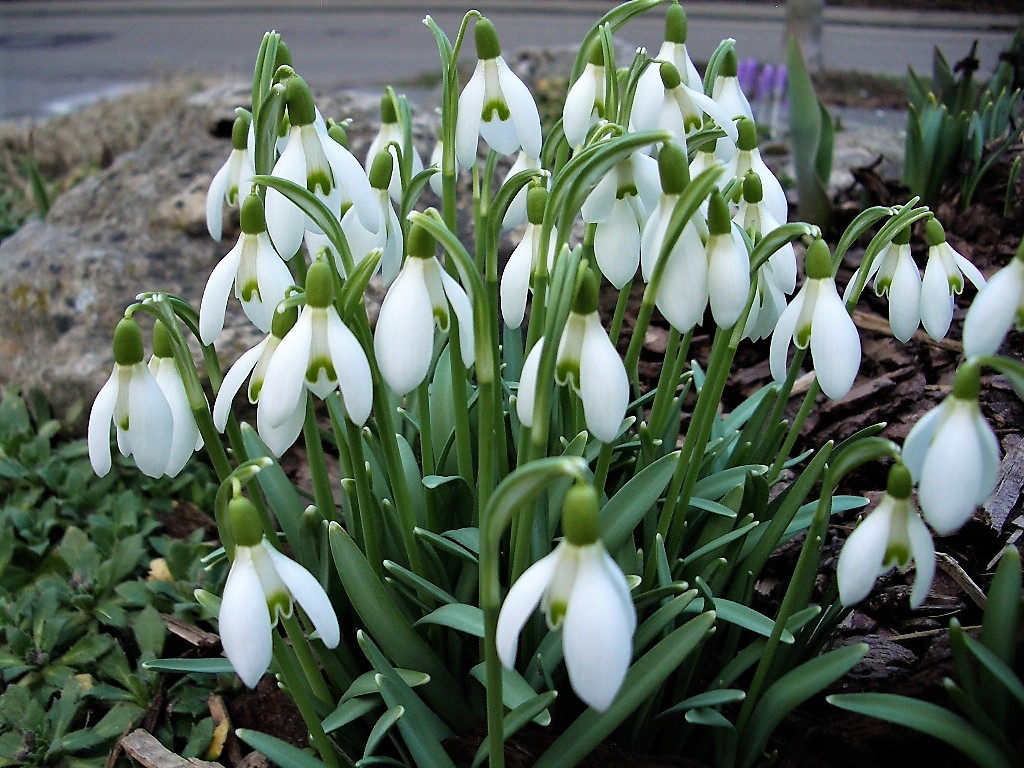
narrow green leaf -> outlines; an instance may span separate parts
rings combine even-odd
[[[278,765],[293,768],[327,768],[322,762],[308,753],[293,746],[277,738],[261,732],[244,728],[236,729],[237,737]]]
[[[480,638],[484,638],[484,624],[483,611],[478,607],[460,603],[453,603],[441,606],[417,621],[415,625],[426,624],[435,624],[448,627]]]
[[[142,668],[162,672],[173,672],[207,674],[233,674],[235,670],[229,661],[225,658],[193,659],[183,658],[179,659],[156,659],[143,662]]]
[[[683,700],[661,713],[662,715],[699,708],[713,707],[741,701],[745,698],[745,691],[738,689],[725,688],[707,691],[703,693]]]
[[[382,705],[382,701],[379,697],[363,696],[342,701],[332,713],[321,723],[325,733],[329,733],[357,720]]]
[[[367,757],[373,754],[381,741],[387,734],[391,727],[395,726],[398,722],[405,714],[405,709],[401,705],[397,705],[384,712],[374,725],[368,737],[364,747],[363,758]]]
[[[698,480],[694,486],[692,494],[706,499],[719,500],[735,487],[740,486],[745,482],[747,475],[759,476],[764,474],[770,469],[766,465],[752,464],[725,469]]]
[[[502,681],[502,697],[503,705],[511,711],[536,697],[537,693],[527,680],[515,669],[507,669],[503,665],[501,669]],[[470,669],[470,676],[486,687],[486,664],[482,662]],[[534,716],[533,720],[540,726],[548,726],[551,721],[550,713],[545,709]]]
[[[774,629],[775,623],[772,619],[743,604],[715,596],[712,608],[716,611],[719,620],[727,622],[751,631],[768,638]],[[696,600],[685,610],[689,613],[698,613],[706,608],[704,599]],[[787,629],[783,629],[781,636],[781,642],[791,644],[795,642],[795,636]]]
[[[547,711],[557,697],[557,691],[547,691],[526,701],[505,715],[502,724],[502,740],[506,741],[523,727],[536,719],[539,714]],[[486,740],[479,747],[472,764],[473,768],[482,765],[488,754],[488,744]]]
[[[624,543],[645,515],[655,504],[667,486],[675,469],[678,455],[678,451],[662,457],[639,472],[611,497],[601,510],[601,528],[603,532],[602,538],[608,550],[614,552]]]
[[[352,698],[380,693],[375,679],[377,672],[369,671],[356,678],[341,697],[340,701],[344,702]],[[411,687],[423,686],[430,680],[429,675],[418,671],[399,668],[395,670],[405,683]]]

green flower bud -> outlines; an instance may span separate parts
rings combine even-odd
[[[266,222],[263,203],[261,199],[255,194],[249,194],[245,199],[242,204],[240,212],[240,219],[241,229],[244,234],[252,235],[261,233],[266,231]]]
[[[390,151],[380,151],[374,159],[368,176],[371,186],[379,190],[388,190],[393,170],[393,159]]]
[[[251,120],[239,115],[233,123],[231,136],[232,148],[236,150],[245,150],[247,146],[248,133]]]
[[[673,3],[668,9],[666,15],[664,40],[667,42],[682,44],[686,42],[688,30],[688,23],[685,11],[678,3]]]
[[[955,374],[952,389],[952,397],[963,400],[977,400],[980,392],[980,369],[976,364],[965,362],[959,366]]]
[[[826,279],[832,277],[831,253],[827,244],[819,237],[808,247],[805,259],[805,272],[808,279]]]
[[[720,77],[736,77],[738,73],[738,60],[736,52],[734,48],[730,47],[726,51],[720,60],[717,75]]]
[[[925,228],[926,238],[929,246],[936,246],[946,242],[946,237],[944,229],[941,224],[937,219],[931,218],[926,223]]]
[[[134,365],[142,362],[144,358],[144,346],[141,331],[136,321],[130,318],[123,318],[116,327],[113,336],[113,354],[115,362],[120,365]]]
[[[904,245],[909,244],[911,235],[910,226],[903,228],[893,236],[891,243],[898,245]]]
[[[600,524],[597,492],[590,484],[576,483],[568,491],[563,505],[562,526],[563,534],[568,542],[575,546],[588,546],[598,541],[600,537]]]
[[[756,124],[750,118],[742,117],[737,120],[737,126],[738,136],[736,146],[741,151],[752,151],[758,147],[758,142]]]
[[[306,306],[317,308],[326,308],[334,301],[334,282],[331,267],[324,261],[319,260],[311,264],[306,274]]]
[[[542,224],[548,196],[547,190],[542,184],[537,183],[531,185],[527,193],[527,213],[528,219],[531,224],[538,225]]]
[[[671,90],[677,88],[681,83],[681,77],[679,72],[675,65],[669,62],[662,62],[660,65],[660,74],[662,82],[666,90]]]
[[[173,347],[170,334],[165,325],[161,321],[155,320],[153,329],[152,338],[153,356],[163,358],[169,358],[173,357]]]
[[[760,178],[754,171],[748,170],[744,177],[742,186],[743,198],[746,202],[753,204],[760,203],[763,199],[763,190]]]
[[[272,335],[278,339],[283,339],[289,330],[290,331],[297,321],[298,313],[298,306],[290,305],[283,309],[277,307],[273,314],[271,331]]]
[[[589,51],[588,62],[593,65],[599,67],[605,66],[605,61],[604,48],[599,39],[594,42]]]
[[[731,233],[731,221],[728,204],[717,187],[711,194],[709,200],[707,224],[710,235],[725,235]]]
[[[328,129],[328,135],[335,141],[343,147],[347,149],[349,148],[349,144],[346,132],[344,126],[332,120]]]
[[[597,311],[598,303],[598,279],[592,270],[587,270],[577,293],[573,304],[572,311],[581,315],[588,315]]]
[[[385,93],[381,100],[380,106],[381,122],[384,124],[396,124],[398,119],[393,100],[388,93]]]
[[[687,156],[685,148],[675,142],[670,141],[665,143],[659,152],[658,157],[659,174],[664,195],[680,195],[690,181]]]
[[[488,18],[480,18],[476,25],[474,32],[475,41],[478,59],[483,60],[489,60],[498,58],[501,54],[501,49],[499,39],[493,24]]]
[[[911,492],[913,485],[913,480],[910,472],[902,462],[898,462],[891,467],[888,476],[886,493],[895,499],[904,500],[910,497]]]
[[[275,70],[283,66],[291,67],[293,64],[293,60],[288,46],[283,40],[279,40],[275,56]]]
[[[245,497],[239,495],[233,497],[228,505],[227,514],[228,524],[235,543],[239,546],[252,547],[258,545],[264,537],[264,529],[258,513],[253,503]]]
[[[435,256],[436,245],[436,241],[433,235],[424,227],[419,224],[414,224],[410,229],[408,237],[408,244],[407,249],[409,257],[428,259]]]
[[[296,72],[290,65],[286,64],[277,67],[274,74],[273,81],[275,84],[279,83],[286,84],[289,79],[296,76]]]
[[[299,127],[315,123],[315,108],[311,92],[305,80],[297,75],[288,79],[285,93],[288,109],[289,118],[291,125]]]

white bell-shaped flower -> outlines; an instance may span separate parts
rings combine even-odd
[[[473,365],[475,351],[471,301],[465,291],[444,269],[435,256],[436,242],[422,226],[413,225],[409,237],[409,254],[399,274],[388,290],[381,307],[374,336],[374,345],[378,366],[385,381],[396,394],[403,395],[420,385],[428,374],[432,358],[435,325],[442,333],[449,330],[453,312],[457,321],[462,356],[466,366]]]
[[[962,293],[965,276],[980,290],[985,283],[983,275],[969,260],[958,253],[948,244],[943,227],[936,219],[930,219],[926,225],[926,235],[929,245],[928,256],[921,288],[920,307],[922,325],[931,337],[937,341],[944,338],[951,324],[955,295]]]
[[[547,191],[543,186],[533,185],[528,192],[528,222],[522,239],[512,252],[503,270],[499,291],[502,316],[507,326],[511,328],[519,328],[523,321],[532,275],[537,271],[541,263],[541,242],[544,211],[547,201]],[[553,267],[557,234],[553,228],[549,238],[548,252],[544,263],[548,274]]]
[[[725,131],[730,142],[735,142],[737,137],[736,126],[725,110],[716,102],[702,92],[688,87],[682,81],[680,72],[673,63],[663,62],[658,67],[660,89],[635,99],[630,119],[632,128],[637,131],[656,130],[665,130],[672,133],[676,141],[684,144],[687,137],[701,128],[706,114],[712,118],[718,126]],[[648,71],[655,67],[652,63]]]
[[[532,187],[532,183],[521,188],[513,198],[502,220],[502,230],[508,230],[519,226],[527,220],[527,199],[528,191]],[[525,170],[537,170],[541,168],[541,164],[538,158],[528,156],[524,151],[520,151],[501,184],[506,184],[510,178]],[[542,179],[546,186],[550,177],[546,174]]]
[[[391,173],[386,186],[392,199],[397,205],[401,203],[403,193],[401,167],[399,161],[399,152],[395,150],[404,146],[404,134],[396,112],[394,104],[389,94],[385,94],[381,101],[381,127],[368,148],[365,164],[365,173],[370,174],[377,156],[387,147],[393,161]],[[424,170],[423,160],[413,146],[410,156],[410,179]]]
[[[218,619],[219,633],[225,655],[247,687],[254,689],[271,664],[273,647],[273,627],[280,616],[290,617],[297,602],[317,631],[321,642],[328,648],[335,648],[340,640],[340,628],[336,613],[323,587],[308,570],[273,547],[265,536],[255,508],[248,499],[237,495],[228,504],[228,521],[235,540],[234,556],[225,585]]]
[[[1015,256],[1008,264],[993,275],[979,292],[968,312],[964,325],[963,336],[964,348],[966,356],[995,355],[1012,325],[1018,330],[1024,330],[1024,239]]]
[[[763,160],[758,147],[756,125],[752,119],[742,118],[737,121],[738,135],[735,152],[728,166],[728,174],[730,178],[745,179],[749,171],[757,176],[761,184],[762,204],[778,225],[788,222],[788,203],[783,187],[775,175]]]
[[[500,44],[493,23],[482,17],[475,26],[475,38],[478,60],[475,70],[459,98],[456,126],[456,154],[459,164],[466,169],[472,167],[476,160],[478,140],[481,136],[491,148],[502,155],[511,155],[522,149],[531,157],[539,157],[541,150],[541,133],[539,113],[532,95],[527,87],[511,70],[501,55]]]
[[[361,346],[350,330],[345,326],[333,304],[334,296],[333,276],[329,265],[323,261],[316,261],[309,268],[306,279],[305,294],[306,304],[294,326],[288,331],[270,360],[259,397],[269,427],[279,427],[288,423],[307,389],[321,399],[336,389],[340,391],[346,415],[354,424],[362,425],[368,417],[372,406],[372,381],[368,362]]]
[[[831,270],[831,257],[827,246],[820,238],[809,247],[805,259],[806,281],[792,301],[781,314],[772,336],[770,347],[770,369],[775,380],[781,382],[786,379],[788,350],[791,341],[802,349],[810,346],[818,382],[825,395],[832,399],[839,399],[846,395],[855,380],[860,365],[861,347],[858,331],[837,290]]]
[[[664,41],[654,59],[656,63],[648,66],[638,80],[633,103],[644,103],[661,100],[664,88],[657,62],[669,62],[676,68],[684,85],[691,90],[704,94],[701,76],[687,52],[686,42],[688,27],[685,11],[679,3],[673,3],[668,8],[666,13]]]
[[[591,49],[589,60],[581,74],[568,90],[564,104],[562,126],[565,137],[570,147],[577,148],[583,144],[590,129],[601,119],[605,118],[605,105],[606,71],[603,47],[598,39]]]
[[[686,224],[667,256],[655,297],[655,304],[671,325],[681,333],[685,333],[701,322],[708,302],[708,267],[705,246],[700,235],[700,226],[707,227],[699,211]],[[651,281],[662,250],[671,216],[681,194],[689,180],[686,163],[686,153],[681,144],[669,141],[660,149],[658,161],[662,192],[659,202],[645,224],[641,242],[641,273],[646,283]]]
[[[164,395],[171,410],[172,418],[172,435],[164,474],[174,478],[182,469],[194,452],[202,448],[204,443],[190,405],[181,373],[173,357],[173,349],[167,329],[160,321],[155,321],[153,332],[153,353],[148,365],[150,371]]]
[[[924,518],[938,534],[947,535],[960,529],[972,516],[976,508],[990,496],[997,482],[1000,459],[999,445],[996,436],[981,414],[977,398],[980,388],[980,375],[977,366],[967,363],[960,366],[956,374],[951,393],[940,405],[923,416],[912,428],[904,443],[903,461],[919,485],[918,498]]]
[[[242,205],[241,220],[241,234],[236,244],[214,268],[206,285],[200,305],[199,322],[200,337],[204,344],[213,344],[223,328],[227,299],[232,287],[246,315],[260,331],[269,332],[273,311],[293,282],[291,273],[274,248],[267,233],[263,205],[258,196],[249,194]]]
[[[754,170],[747,170],[742,178],[743,188],[743,195],[733,219],[738,225],[748,233],[755,244],[762,238],[779,228],[782,224],[771,211],[764,197],[762,179]],[[769,259],[773,276],[779,288],[787,295],[795,290],[797,275],[797,265],[795,252],[792,243],[786,243],[771,255]]]
[[[922,284],[920,273],[911,253],[910,242],[910,231],[909,226],[895,235],[891,241],[874,260],[869,269],[868,280],[874,277],[873,287],[877,296],[887,295],[889,304],[889,321],[894,337],[905,343],[912,337],[920,325],[921,313],[920,308]],[[858,275],[856,273],[846,291],[852,287]]]
[[[634,277],[640,261],[641,234],[650,212],[657,204],[661,192],[657,160],[637,150],[608,171],[584,201],[581,210],[583,221],[597,225],[594,237],[594,254],[601,272],[618,290]]]
[[[753,111],[738,79],[738,59],[734,48],[730,47],[721,58],[715,78],[712,85],[711,97],[720,106],[728,120],[733,121],[742,118],[753,120]],[[716,151],[720,161],[727,162],[735,156],[736,148],[734,143],[719,141]],[[778,219],[783,222],[784,217]]]
[[[738,228],[730,219],[728,205],[717,189],[710,196],[708,211],[708,224],[709,234],[706,246],[708,266],[708,285],[709,301],[715,322],[719,327],[726,328],[735,325],[746,305],[751,283],[749,254]]]
[[[260,398],[270,361],[288,331],[295,325],[298,313],[294,306],[274,311],[271,331],[265,339],[239,357],[225,375],[217,394],[212,413],[214,424],[220,432],[224,431],[230,414],[232,402],[247,378],[250,382],[246,388],[248,402],[257,405],[256,423],[259,436],[275,456],[279,457],[293,445],[301,433],[306,409],[306,398],[304,393],[297,398],[292,411],[283,422],[271,426],[265,414],[267,401]]]
[[[622,360],[601,324],[597,309],[597,277],[588,272],[563,329],[556,353],[555,382],[561,386],[569,385],[582,402],[587,430],[600,441],[610,443],[617,437],[629,400],[629,384]],[[529,428],[533,425],[535,394],[538,386],[548,385],[537,380],[544,341],[542,337],[530,351],[523,365],[517,399],[517,412],[520,422]]]
[[[625,678],[632,656],[632,640],[636,627],[636,613],[625,576],[609,555],[599,537],[598,501],[596,492],[591,486],[575,485],[566,494],[562,523],[564,538],[553,551],[529,567],[509,590],[498,616],[496,642],[499,657],[505,667],[511,669],[515,664],[520,632],[539,604],[551,629],[562,629],[563,653],[572,688],[582,701],[597,711],[604,711],[611,705]]]
[[[904,570],[914,563],[915,575],[910,598],[911,608],[918,608],[927,596],[935,571],[935,550],[931,535],[911,501],[912,481],[910,473],[903,464],[895,464],[889,472],[887,490],[873,512],[862,520],[846,541],[840,553],[837,568],[837,577],[842,605],[848,607],[860,602],[867,597],[878,578],[894,567]]]
[[[231,207],[239,204],[240,195],[246,193],[251,177],[255,174],[253,157],[248,148],[247,138],[251,121],[239,116],[234,122],[232,129],[232,149],[228,158],[214,176],[207,194],[206,209],[208,231],[213,239],[219,241],[222,236],[223,225],[222,206],[226,203]]]
[[[167,470],[171,448],[174,421],[171,409],[161,388],[144,362],[144,352],[141,332],[135,320],[127,318],[121,320],[115,330],[113,339],[114,363],[112,374],[98,393],[91,409],[88,428],[88,448],[91,465],[98,476],[104,476],[111,470],[110,425],[114,423],[119,451],[125,456],[133,456],[139,469],[149,477],[162,477]]]

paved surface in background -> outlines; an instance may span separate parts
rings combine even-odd
[[[0,3],[0,118],[43,115],[66,110],[173,70],[249,77],[261,35],[271,27],[281,32],[295,54],[296,66],[316,90],[371,86],[407,81],[437,68],[437,51],[432,37],[420,22],[427,11],[453,39],[469,0],[426,2],[395,0],[276,0],[33,0]],[[827,7],[823,36],[825,68],[903,75],[909,65],[920,72],[929,72],[933,46],[938,45],[952,62],[965,54],[972,40],[979,39],[979,58],[988,66],[1009,41],[1019,17],[971,13],[920,13]],[[690,22],[689,45],[694,59],[706,59],[724,36],[735,37],[741,58],[781,61],[785,2],[775,6],[722,2],[685,3]],[[614,3],[586,0],[514,0],[507,2],[482,2],[476,6],[495,22],[505,49],[578,43],[589,28]],[[662,38],[663,14],[658,9],[630,23],[620,35],[625,42],[657,50]]]

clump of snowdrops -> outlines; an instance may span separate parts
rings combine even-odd
[[[639,752],[688,754],[726,767],[761,763],[774,729],[792,708],[837,680],[864,655],[863,644],[829,649],[837,624],[887,568],[916,566],[913,605],[924,600],[935,564],[931,531],[946,534],[962,526],[994,486],[999,448],[977,405],[980,370],[988,365],[1022,380],[1020,367],[994,354],[1011,323],[1021,321],[1021,255],[967,330],[967,354],[949,398],[916,426],[903,448],[879,436],[881,425],[794,455],[800,429],[819,397],[843,398],[858,374],[861,344],[850,314],[868,285],[889,298],[893,333],[905,341],[921,324],[937,339],[945,335],[965,276],[980,288],[984,277],[947,244],[940,224],[916,202],[864,211],[832,248],[813,225],[789,221],[784,189],[759,155],[756,126],[737,76],[735,42],[725,39],[702,77],[686,54],[686,16],[678,4],[667,5],[664,43],[616,62],[612,33],[660,0],[632,0],[610,11],[582,42],[560,121],[543,137],[534,98],[504,60],[494,25],[470,11],[452,40],[427,17],[440,53],[443,88],[439,136],[428,166],[412,141],[410,105],[388,88],[381,130],[364,159],[346,148],[345,125],[322,116],[279,35],[269,32],[259,49],[250,104],[237,110],[230,156],[210,185],[209,232],[219,240],[224,204],[240,207],[241,235],[212,273],[197,312],[186,298],[147,292],[128,308],[114,335],[115,369],[92,408],[89,449],[98,474],[110,469],[110,422],[120,450],[149,475],[173,475],[202,446],[222,480],[215,512],[230,572],[222,595],[196,595],[218,618],[225,657],[247,687],[274,673],[303,713],[315,758],[255,730],[238,734],[283,765],[503,765],[505,741],[532,727],[556,729],[536,766],[573,766],[609,736]],[[830,516],[866,504],[835,490],[850,470],[878,459],[893,463],[887,495],[850,539],[830,589],[818,595],[813,587]],[[772,382],[726,414],[720,407],[738,346],[769,336]],[[774,550],[802,533],[805,541],[782,603],[767,616],[752,607],[755,585]],[[225,370],[214,348],[232,292],[265,339]],[[672,326],[657,383],[640,381],[640,349],[656,312]],[[277,461],[302,440],[313,489],[305,498],[288,480]],[[860,268],[841,298],[834,276],[850,245],[873,231]],[[923,280],[907,245],[915,222],[926,227],[930,250]],[[812,364],[816,377],[792,421],[784,416],[797,377]],[[375,329],[368,322],[363,293],[375,278],[388,287]],[[689,342],[702,323],[714,330],[709,358],[692,361]],[[634,327],[622,333],[628,298],[637,279],[644,287]],[[512,227],[521,240],[502,269],[499,236]],[[243,388],[256,423],[239,423],[232,409]],[[155,317],[148,365],[138,314]],[[449,748],[484,732],[474,759]],[[601,316],[599,295],[619,291],[613,316]],[[476,62],[466,87],[459,86],[458,64]],[[189,336],[203,348],[198,366],[189,349]]]

